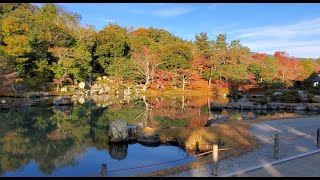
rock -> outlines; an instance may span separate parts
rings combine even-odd
[[[307,110],[307,107],[303,104],[298,104],[298,105],[294,107],[294,110],[298,111],[302,111]]]
[[[315,106],[311,104],[308,104],[307,106],[307,110],[310,111],[318,111],[318,108]]]
[[[143,135],[141,136],[137,139],[138,143],[143,144],[149,145],[153,145],[160,144],[160,135],[158,134],[149,134],[147,135]]]
[[[229,102],[228,104],[224,106],[225,108],[230,109],[235,109],[239,107],[239,104],[234,102]]]
[[[78,84],[80,89],[84,89],[86,85],[85,82],[81,82]]]
[[[64,92],[68,91],[67,87],[62,87],[64,88],[60,88],[62,89],[59,91]]]
[[[254,109],[261,109],[262,108],[261,104],[258,104],[254,106]]]
[[[266,104],[265,104],[261,106],[261,110],[262,109],[266,110],[268,108]]]
[[[102,78],[100,77],[98,77],[97,80],[102,80]]]
[[[142,129],[143,129],[143,125],[144,124],[140,123],[136,125],[128,125],[129,140],[137,140],[140,134]]]
[[[104,94],[105,92],[103,88],[101,88],[98,93],[100,95]]]
[[[219,115],[215,118],[220,121],[226,121],[231,119],[227,116]]]
[[[306,93],[305,95],[303,91],[298,91],[298,95],[301,97],[307,97],[307,96]]]
[[[108,92],[112,89],[110,87],[105,85],[104,87],[104,91],[107,92]]]
[[[276,110],[278,108],[278,104],[273,102],[271,102],[267,104],[267,109],[274,110]]]
[[[109,127],[109,132],[108,137],[109,135],[109,141],[112,142],[118,142],[127,141],[129,140],[128,125],[126,121],[121,120],[117,120],[117,121],[112,122]]]
[[[50,95],[51,94],[47,92],[43,92],[42,95],[45,97],[49,97]]]
[[[107,79],[107,76],[104,76],[101,78],[106,79]]]
[[[74,91],[77,89],[73,86],[71,86],[70,85],[69,90]]]
[[[240,104],[240,109],[253,109],[254,107],[253,103],[249,102],[243,102],[241,103]]]
[[[221,115],[217,115],[213,118],[208,120],[205,126],[213,126],[218,124],[219,123],[230,120],[229,117]]]
[[[94,84],[91,88],[91,90],[99,90],[100,89],[100,85],[96,84]]]
[[[84,104],[85,102],[85,98],[84,97],[80,97],[78,101],[80,104]]]
[[[42,93],[38,92],[30,92],[26,94],[26,97],[29,98],[39,98],[43,96]]]
[[[236,119],[238,120],[243,120],[243,116],[242,118],[241,116]]]
[[[3,99],[1,101],[2,104],[5,104],[7,101]]]
[[[125,96],[129,96],[131,94],[130,89],[126,89],[125,91],[124,89],[124,94]]]
[[[271,95],[274,96],[282,96],[284,94],[281,92],[275,92]]]
[[[280,102],[277,106],[278,109],[283,109],[281,110],[286,109],[286,104],[281,103]]]
[[[126,159],[127,155],[128,145],[127,143],[110,143],[109,146],[109,153],[111,158],[117,160],[121,160]]]
[[[243,120],[251,120],[256,119],[256,116],[254,115],[244,115],[246,116],[242,116]]]
[[[72,104],[71,98],[67,96],[60,96],[56,98],[55,98],[53,102],[53,105],[58,105],[56,106],[63,105],[68,105]]]
[[[210,105],[210,109],[213,110],[222,110],[222,105],[219,103],[214,103]]]

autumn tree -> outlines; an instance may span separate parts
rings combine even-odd
[[[290,85],[292,85],[292,81],[297,80],[302,80],[303,67],[300,63],[298,59],[289,57],[287,56],[286,52],[281,51],[277,51],[274,55],[278,60],[279,61],[278,72],[278,77],[286,86],[287,87]]]
[[[145,82],[143,88],[144,91],[146,91],[150,84],[150,82],[153,78],[155,73],[155,69],[161,64],[161,60],[157,52],[151,50],[147,47],[143,47],[139,52],[135,52],[133,55],[133,61],[135,65],[135,66],[144,77]]]

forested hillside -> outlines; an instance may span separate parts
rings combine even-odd
[[[263,87],[268,86],[291,87],[295,81],[306,82],[310,81],[320,69],[320,59],[306,59],[290,56],[284,52],[279,51],[271,55],[254,52],[251,52],[249,48],[242,45],[239,40],[227,40],[227,34],[220,34],[214,39],[209,39],[206,32],[196,34],[193,42],[184,40],[163,29],[139,27],[123,27],[117,24],[107,24],[102,30],[98,31],[91,25],[80,25],[82,16],[73,12],[67,12],[53,4],[47,3],[40,8],[32,4],[26,3],[0,3],[0,52],[1,84],[0,91],[6,91],[6,85],[22,82],[32,87],[41,87],[52,83],[62,85],[66,83],[76,84],[81,81],[92,82],[99,76],[108,76],[116,81],[143,84],[143,90],[152,89],[168,89],[176,87],[187,89],[207,88],[212,90],[216,87],[227,87],[234,90],[238,90],[247,86],[258,86]]]

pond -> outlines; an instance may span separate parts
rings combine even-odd
[[[176,166],[192,161],[194,157],[175,145],[147,146],[134,142],[118,144],[108,142],[108,128],[110,123],[119,119],[125,120],[130,124],[143,123],[144,127],[157,128],[192,127],[193,128],[202,127],[217,113],[210,111],[210,104],[214,102],[225,104],[230,100],[226,98],[218,98],[205,96],[189,97],[185,96],[169,97],[122,97],[100,96],[77,103],[73,106],[67,106],[53,107],[47,104],[52,100],[39,101],[36,106],[30,106],[3,110],[0,110],[0,176],[100,176],[100,168],[103,163],[107,164],[107,176],[130,176]],[[218,112],[230,117],[230,121],[238,120],[237,117],[248,114],[254,114],[258,118],[296,117],[305,112],[280,112],[274,111],[256,112],[232,110]]]

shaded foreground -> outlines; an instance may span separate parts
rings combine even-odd
[[[219,152],[219,156],[220,160],[219,165],[219,171],[218,175],[221,176],[248,168],[274,161],[273,152],[273,142],[274,133],[279,133],[280,138],[284,138],[280,142],[280,155],[279,160],[312,151],[317,150],[316,143],[316,138],[315,136],[317,127],[320,127],[320,121],[318,117],[309,117],[307,118],[300,118],[265,121],[256,123],[250,122],[247,127],[247,132],[251,132],[259,144],[256,149],[252,146],[248,147],[247,151],[243,151],[241,146],[235,146],[234,153],[226,151]],[[193,162],[180,167],[173,168],[142,175],[145,176],[182,176],[186,177],[201,176],[212,176],[212,156],[211,154],[206,157],[200,158]],[[227,153],[229,156],[226,160],[225,156]]]

